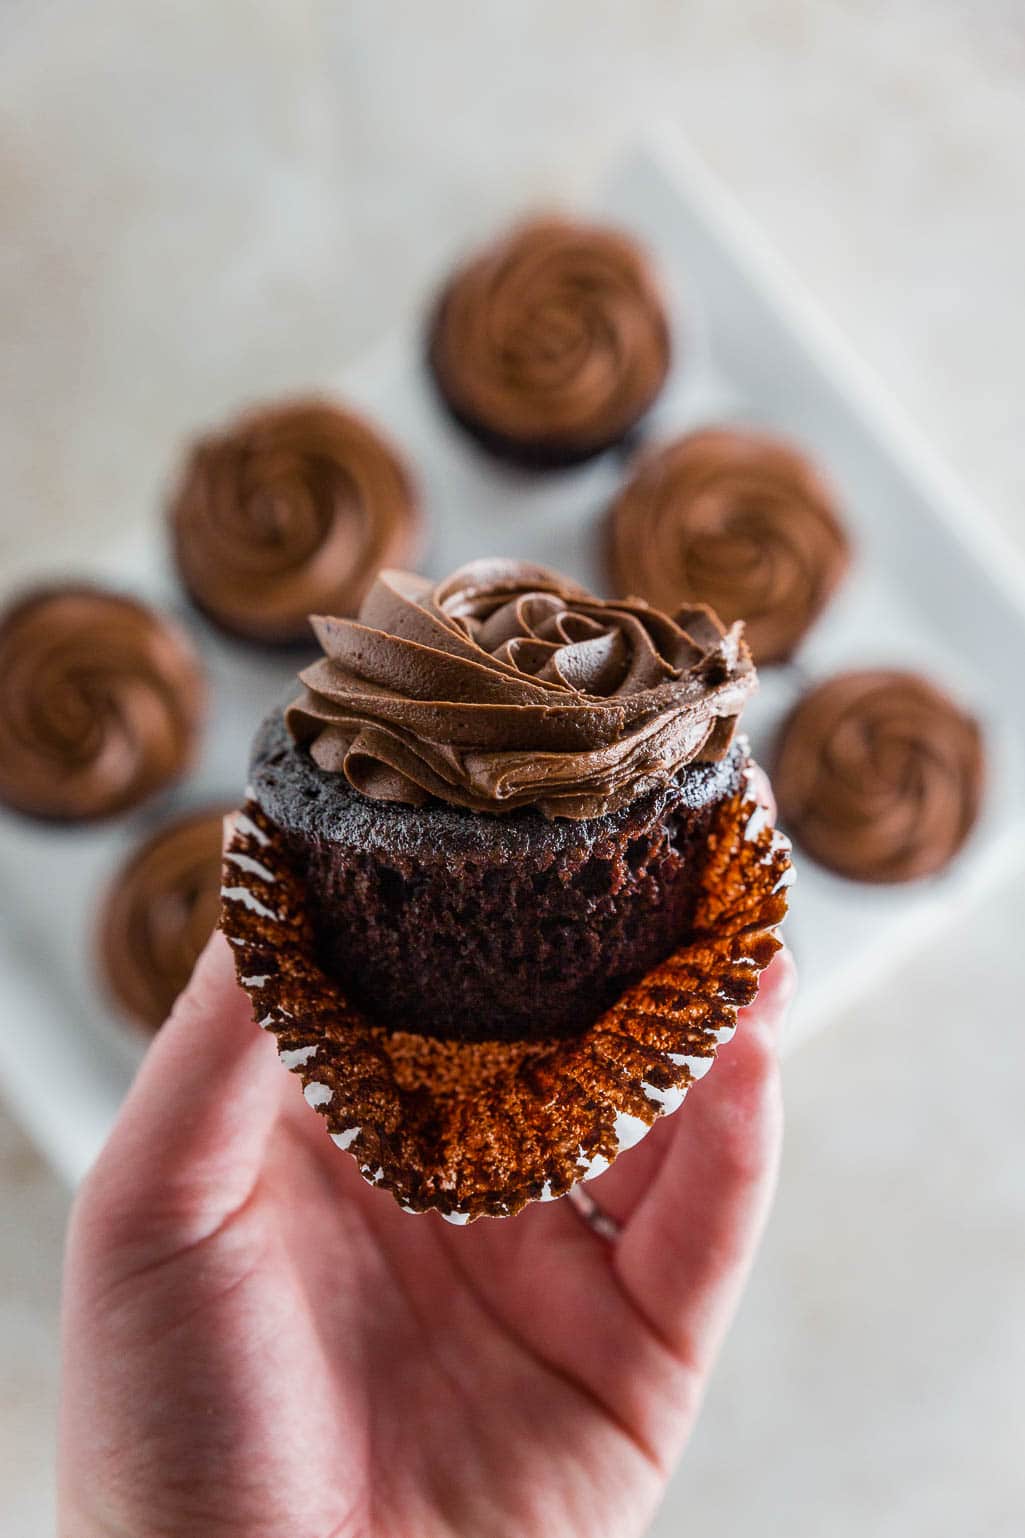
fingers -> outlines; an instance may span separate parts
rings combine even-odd
[[[794,985],[794,968],[787,951],[779,954],[764,974],[757,1002],[740,1014],[736,1038],[722,1049],[712,1073],[692,1088],[684,1108],[665,1125],[666,1146],[651,1187],[638,1204],[615,1249],[615,1262],[623,1284],[662,1339],[700,1374],[707,1370],[730,1318],[759,1238],[776,1180],[782,1128],[777,1059],[777,1038]],[[600,1180],[592,1189],[600,1202]]]
[[[215,932],[198,961],[191,980],[149,1050],[110,1137],[86,1183],[79,1206],[133,1243],[150,1234],[159,1242],[182,1246],[203,1237],[246,1201],[259,1172],[268,1138],[277,1118],[282,1079],[271,1041],[254,1026],[250,1002],[237,983],[230,947],[222,934]]]
[[[768,811],[770,820],[775,821],[777,810],[775,796],[768,775],[759,765],[752,763],[750,773],[750,788],[756,801]]]

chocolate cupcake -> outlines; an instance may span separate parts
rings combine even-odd
[[[228,808],[193,812],[163,825],[134,850],[116,874],[103,903],[98,934],[98,961],[105,988],[124,1014],[146,1030],[155,1030],[164,1022],[176,998],[187,983],[200,952],[216,926],[220,900],[223,819]]]
[[[641,603],[605,603],[545,569],[504,561],[477,561],[437,586],[399,571],[381,574],[356,621],[314,619],[324,656],[301,674],[305,692],[266,721],[254,744],[251,793],[226,856],[223,926],[234,943],[240,978],[338,1144],[353,1151],[364,1173],[415,1210],[434,1206],[453,1218],[511,1213],[528,1200],[561,1194],[638,1138],[710,1063],[777,943],[772,932],[785,910],[786,849],[750,796],[746,745],[734,739],[737,716],[756,679],[739,627],[726,631],[704,606],[681,609],[673,620]]]
[[[201,666],[185,635],[166,619],[134,599],[83,584],[37,589],[21,597],[0,616],[0,800],[20,812],[46,819],[85,822],[128,810],[182,775],[194,757],[206,697]]]
[[[413,559],[418,543],[420,516],[412,478],[399,453],[367,420],[326,400],[310,399],[254,410],[194,445],[170,504],[169,516],[178,571],[195,604],[220,627],[245,639],[274,644],[313,643],[307,617],[311,611],[354,614],[380,566]]]
[[[983,741],[978,723],[928,680],[904,671],[870,670],[835,675],[804,695],[784,725],[777,751],[774,781],[781,821],[804,849],[822,865],[850,879],[875,883],[905,882],[936,873],[946,866],[963,845],[978,817],[984,776]]]
[[[728,623],[742,619],[753,656],[760,664],[787,660],[832,596],[849,563],[849,544],[831,489],[802,453],[778,439],[740,429],[708,429],[686,435],[644,456],[610,511],[607,530],[610,577],[616,592],[640,596],[656,606],[670,609],[683,602],[707,602]]]
[[[623,232],[557,217],[528,220],[468,261],[450,280],[434,309],[429,338],[429,362],[442,397],[454,418],[491,452],[529,467],[568,466],[588,459],[624,439],[652,405],[666,379],[671,355],[670,330],[662,290],[645,252]]]

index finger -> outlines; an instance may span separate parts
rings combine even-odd
[[[778,1034],[796,981],[793,961],[784,949],[765,970],[756,1002],[740,1012],[735,1038],[721,1049],[715,1070],[691,1089],[686,1106],[665,1127],[667,1146],[652,1183],[631,1215],[614,1250],[615,1269],[638,1307],[665,1343],[699,1373],[706,1372],[730,1319],[762,1231],[776,1181],[782,1133],[782,1114],[777,1055]],[[600,1179],[591,1189],[601,1203]]]
[[[181,1246],[205,1237],[248,1198],[258,1177],[268,1138],[277,1118],[283,1075],[277,1065],[273,1044],[254,1024],[249,1000],[237,982],[231,948],[222,933],[214,933],[200,957],[190,981],[150,1047],[109,1138],[83,1188],[78,1206],[125,1237],[151,1235],[155,1244]]]

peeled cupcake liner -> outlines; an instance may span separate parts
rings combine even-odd
[[[304,1096],[338,1147],[350,1153],[367,1183],[387,1190],[410,1213],[435,1209],[452,1224],[513,1215],[531,1201],[551,1201],[607,1170],[619,1153],[639,1142],[659,1118],[679,1110],[689,1088],[711,1068],[719,1049],[735,1033],[738,1009],[753,1002],[760,974],[782,943],[775,932],[784,916],[793,873],[788,842],[753,795],[750,760],[739,792],[719,806],[709,837],[692,939],[624,992],[605,1013],[574,1037],[516,1042],[444,1040],[379,1025],[351,1003],[318,964],[302,871],[250,790],[225,854],[221,926],[233,947],[239,982],[251,997],[257,1022],[276,1037],[281,1062],[302,1079]]]

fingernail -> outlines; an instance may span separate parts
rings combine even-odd
[[[233,812],[225,815],[222,820],[222,854],[225,853],[232,838],[234,833],[237,813]]]

